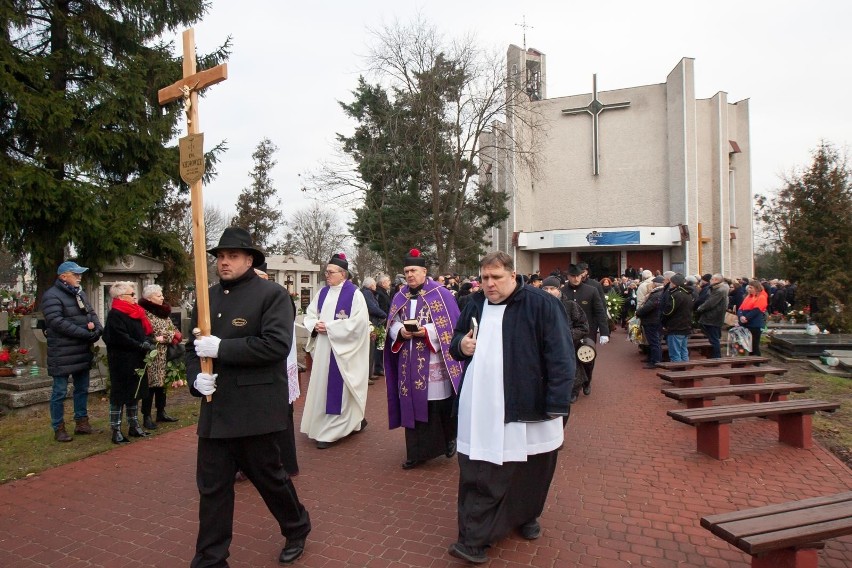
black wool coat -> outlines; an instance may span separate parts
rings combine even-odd
[[[209,402],[202,397],[197,433],[200,438],[231,438],[258,435],[285,430],[288,426],[289,414],[286,360],[293,338],[294,307],[287,291],[278,284],[257,277],[252,269],[234,281],[224,281],[210,288],[211,335],[221,338],[217,358],[213,359],[213,373],[217,374],[217,388]],[[193,338],[188,342],[186,358],[188,383],[193,396],[203,397],[193,386],[200,369],[200,361],[195,352]],[[194,309],[190,327],[195,328],[197,324],[197,313]]]
[[[110,382],[110,404],[132,404],[136,401],[148,395],[148,382],[146,376],[140,377],[136,370],[143,368],[145,364],[144,359],[149,351],[143,344],[148,340],[140,320],[132,318],[126,314],[115,309],[109,309],[103,335],[103,340],[106,345]]]
[[[542,421],[553,415],[567,416],[570,404],[570,396],[576,371],[576,361],[566,312],[558,299],[536,288],[523,285],[518,276],[515,292],[505,300],[506,307],[502,321],[504,398],[505,402],[505,422]],[[461,339],[469,332],[472,318],[479,320],[486,300],[484,293],[480,291],[471,295],[459,317],[449,352],[456,360],[466,362],[471,359],[460,352]],[[464,375],[458,391],[461,392]]]
[[[55,284],[44,293],[39,307],[44,315],[46,327],[48,375],[55,377],[59,376],[66,377],[70,374],[89,369],[93,358],[91,345],[97,341],[103,332],[103,328],[93,307],[89,303],[85,294],[81,290],[77,296],[57,279]],[[95,325],[93,331],[87,328],[89,321]]]

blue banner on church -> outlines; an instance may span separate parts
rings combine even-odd
[[[621,245],[640,244],[640,231],[622,231],[604,232],[592,231],[586,235],[587,242],[591,245]]]

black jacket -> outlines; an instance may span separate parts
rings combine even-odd
[[[294,308],[286,290],[276,283],[258,278],[252,269],[243,276],[234,281],[225,281],[210,288],[211,335],[221,338],[217,358],[213,359],[213,372],[218,374],[217,387],[209,403],[202,397],[197,433],[200,438],[230,438],[258,435],[287,429],[289,414],[286,360],[293,338]],[[200,398],[200,393],[192,386],[200,370],[200,361],[195,353],[194,338],[188,342],[186,359],[188,383],[192,394]],[[194,310],[190,328],[196,327],[197,315]]]
[[[570,326],[573,344],[575,349],[579,347],[583,339],[589,335],[589,327],[587,319],[584,312],[575,301],[567,299],[563,296],[560,300],[566,312]]]
[[[154,346],[144,332],[142,322],[114,308],[108,312],[103,336],[107,349],[107,356],[110,380],[110,403],[115,404],[131,404],[135,401],[146,397],[148,392],[148,381],[139,376],[136,369],[141,369],[145,366],[144,358]]]
[[[99,339],[103,332],[103,327],[82,289],[77,296],[58,279],[55,284],[44,293],[40,305],[46,325],[48,375],[53,376],[64,376],[90,368],[93,357],[91,345]],[[89,321],[95,325],[93,331],[86,328]]]
[[[640,318],[642,325],[661,325],[661,316],[660,303],[662,296],[663,287],[659,287],[652,290],[648,295],[644,303],[636,311],[636,316]]]
[[[369,321],[375,326],[386,324],[387,316],[387,311],[381,309],[378,303],[376,295],[370,288],[362,287],[360,290],[365,299],[368,311]]]
[[[523,285],[518,276],[515,292],[505,300],[506,307],[502,322],[503,352],[503,372],[505,407],[504,422],[542,421],[553,415],[568,416],[576,363],[565,312],[557,299],[549,294],[533,287]],[[473,293],[459,317],[449,352],[456,360],[466,362],[471,359],[460,352],[461,339],[469,332],[472,316],[480,320],[486,298],[483,292]]]
[[[382,287],[377,285],[375,296],[380,309],[387,314],[389,311],[391,303],[391,299],[389,294],[387,290]]]
[[[561,288],[563,298],[574,301],[584,310],[589,326],[591,339],[596,339],[598,331],[601,336],[610,336],[609,326],[603,301],[601,296],[595,288],[586,283],[582,283],[577,288],[573,288],[570,284],[566,284]]]
[[[662,322],[665,328],[669,334],[686,335],[690,333],[692,328],[693,300],[692,293],[684,287],[679,286],[672,289],[668,297],[664,294],[662,298],[661,312]]]

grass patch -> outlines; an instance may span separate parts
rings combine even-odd
[[[109,403],[102,393],[94,393],[89,395],[88,414],[92,427],[104,431],[91,435],[74,435],[73,404],[71,398],[65,401],[66,429],[75,439],[68,443],[59,443],[54,440],[47,403],[36,407],[0,415],[0,484],[30,476],[51,468],[111,450],[117,447],[111,440],[111,433],[108,422],[109,412]],[[154,436],[197,423],[199,404],[199,399],[192,397],[185,388],[169,389],[166,410],[169,415],[180,420],[173,423],[158,423],[158,429],[149,431]],[[122,430],[126,435],[127,429],[126,416],[122,419]],[[130,437],[131,443],[138,439]]]

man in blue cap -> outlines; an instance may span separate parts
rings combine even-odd
[[[57,442],[70,442],[73,438],[66,432],[64,420],[64,401],[66,397],[69,376],[73,381],[74,388],[73,395],[74,417],[76,423],[74,434],[86,435],[95,432],[88,421],[87,404],[90,377],[89,373],[93,355],[91,347],[101,336],[103,328],[94,309],[89,302],[81,287],[82,274],[89,269],[67,260],[58,266],[57,272],[58,276],[53,286],[44,293],[40,304],[46,326],[48,374],[53,378],[53,388],[50,403],[51,423],[55,433],[54,437]]]

